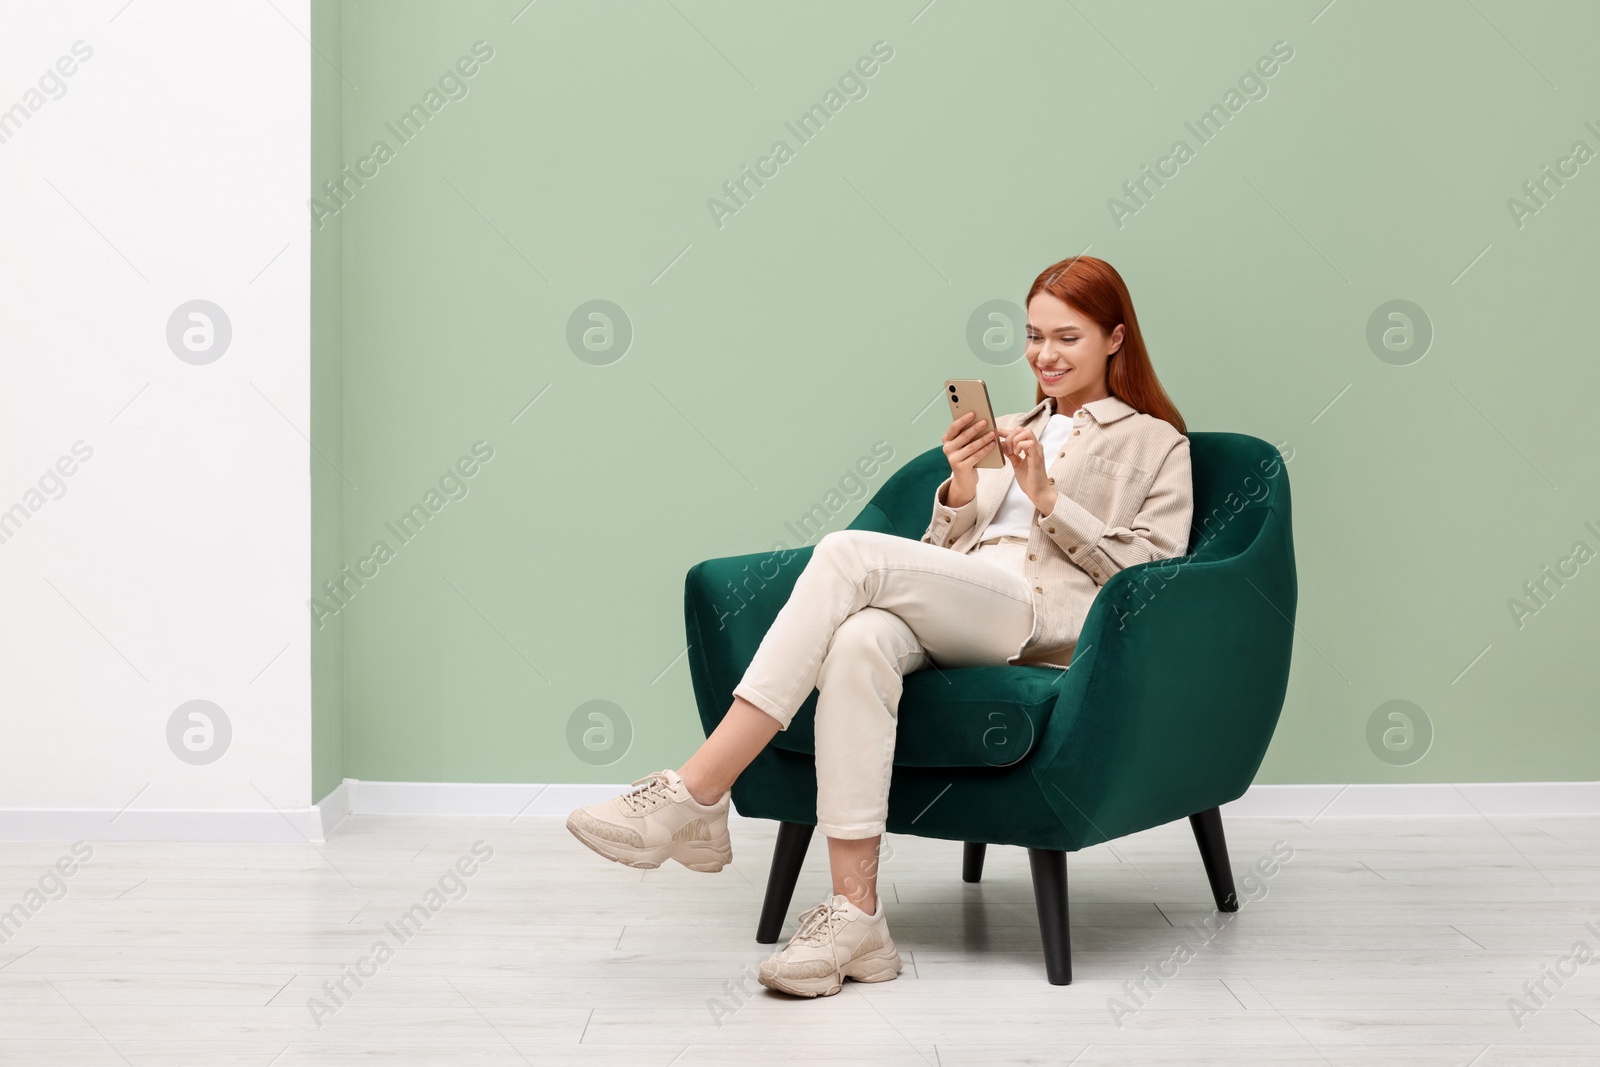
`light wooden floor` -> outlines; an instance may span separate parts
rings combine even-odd
[[[907,965],[899,980],[873,986],[849,982],[836,997],[801,1001],[741,981],[773,950],[752,939],[775,825],[734,818],[735,865],[711,876],[672,866],[644,873],[608,863],[571,840],[560,820],[366,817],[351,817],[325,846],[105,844],[0,947],[0,1063],[33,1065],[581,1064],[656,1065],[795,1063],[900,1065],[1047,1064],[1396,1064],[1482,1067],[1600,1063],[1600,960],[1582,968],[1517,1027],[1506,1003],[1582,941],[1599,954],[1600,844],[1600,818],[1236,819],[1226,825],[1237,877],[1282,840],[1294,854],[1209,941],[1189,926],[1213,914],[1203,873],[1186,821],[1070,856],[1074,984],[1046,984],[1024,850],[992,847],[983,884],[961,883],[959,843],[895,836],[881,876],[891,929]],[[494,851],[406,942],[386,929],[479,840]],[[66,845],[0,844],[0,909],[17,902],[66,851]],[[307,1002],[382,939],[394,955],[317,1026]],[[826,847],[815,838],[783,938],[794,932],[794,914],[826,896]],[[1134,1001],[1123,985],[1167,964],[1181,939],[1193,949],[1174,977]]]

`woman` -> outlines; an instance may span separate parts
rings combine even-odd
[[[941,438],[951,473],[935,492],[931,522],[920,541],[874,531],[842,530],[823,535],[734,692],[733,705],[707,740],[680,769],[654,772],[621,797],[573,811],[566,825],[589,848],[615,861],[651,869],[670,857],[697,871],[718,871],[732,859],[727,824],[732,782],[817,688],[815,727],[818,826],[828,838],[834,895],[805,913],[790,943],[762,965],[759,980],[768,987],[806,996],[837,994],[844,978],[879,982],[895,978],[902,966],[876,892],[878,847],[886,822],[898,706],[904,674],[921,668],[1021,664],[1066,668],[1096,592],[1118,569],[1179,555],[1187,550],[1194,501],[1186,426],[1152,370],[1124,281],[1108,263],[1078,255],[1046,268],[1028,290],[1026,358],[1037,382],[1035,408],[998,417],[992,429],[969,413],[952,422]],[[976,463],[997,443],[1006,462],[1002,468],[980,468]]]

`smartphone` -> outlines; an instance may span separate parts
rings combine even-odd
[[[987,420],[986,432],[996,432],[995,419],[985,383],[982,379],[948,379],[946,385],[952,421],[970,410],[977,415],[972,421]],[[978,462],[976,467],[997,469],[1005,466],[997,435],[992,446]]]

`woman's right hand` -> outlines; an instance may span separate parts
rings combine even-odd
[[[977,463],[994,444],[994,433],[985,420],[977,418],[976,413],[969,411],[954,419],[942,437],[942,448],[952,471],[948,499],[943,502],[950,507],[961,507],[975,496],[978,481]]]

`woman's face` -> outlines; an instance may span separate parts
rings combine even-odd
[[[1119,323],[1108,336],[1095,321],[1048,292],[1041,291],[1028,303],[1026,357],[1045,394],[1057,398],[1056,410],[1065,413],[1084,402],[1106,395],[1106,365],[1109,356],[1121,347],[1125,327]],[[1063,403],[1062,398],[1072,398],[1072,403]]]

